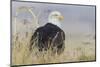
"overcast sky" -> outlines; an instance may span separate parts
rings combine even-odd
[[[64,17],[64,21],[62,23],[63,30],[66,32],[73,33],[93,33],[94,35],[95,31],[95,7],[93,6],[83,6],[75,5],[71,5],[65,4],[67,5],[61,4],[53,4],[39,3],[23,2],[14,2],[16,1],[12,2],[12,17],[15,16],[16,9],[22,6],[31,7],[32,7],[34,12],[38,15],[40,13],[39,17],[39,21],[40,25],[45,25],[43,24],[47,23],[48,19],[48,14],[52,11],[56,11],[54,10],[59,11],[61,12],[61,13]],[[32,17],[30,14],[22,14],[21,16],[20,14],[18,18],[30,18],[30,22]]]

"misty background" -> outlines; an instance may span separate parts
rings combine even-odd
[[[65,32],[67,34],[76,34],[74,35],[78,34],[76,35],[83,34],[95,34],[95,6],[87,6],[77,5],[73,5],[65,4],[67,5],[63,4],[56,4],[40,3],[24,2],[19,2],[13,1],[12,4],[12,23],[14,23],[13,18],[13,17],[17,16],[14,14],[16,13],[16,9],[22,6],[31,7],[34,13],[38,16],[39,24],[41,26],[45,25],[48,21],[48,15],[49,15],[51,11],[57,11],[61,12],[61,13],[64,17],[64,19],[62,23],[62,28]],[[29,13],[27,12],[23,13],[25,12],[21,13],[16,17],[17,19],[18,20],[23,21],[23,19],[26,19],[28,23],[33,23],[32,20],[32,15]],[[15,23],[18,24],[22,22],[20,22]],[[20,30],[22,31],[21,28]],[[26,30],[28,29],[23,29]]]

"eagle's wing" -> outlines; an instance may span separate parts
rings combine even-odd
[[[59,54],[63,52],[65,47],[65,33],[63,31],[59,31],[59,33],[58,31],[52,40],[52,42],[51,46],[53,49],[53,51],[58,53]]]
[[[34,47],[36,44],[37,42],[38,44],[37,40],[38,41],[39,32],[35,31],[31,38],[30,43],[29,50],[31,51]]]

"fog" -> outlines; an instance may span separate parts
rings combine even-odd
[[[61,12],[61,13],[64,17],[64,19],[62,23],[62,28],[65,32],[66,33],[76,33],[76,34],[80,33],[91,34],[95,34],[95,6],[89,6],[75,5],[71,5],[65,4],[67,5],[63,4],[53,4],[39,3],[23,2],[17,2],[13,1],[12,4],[12,17],[14,17],[16,12],[16,9],[22,6],[30,7],[34,9],[32,9],[37,16],[39,16],[38,18],[39,20],[39,24],[42,25],[46,24],[48,21],[48,16],[51,11],[56,11],[54,10]],[[23,13],[21,14],[20,14],[16,17],[19,19],[29,19],[27,20],[31,22],[32,18],[32,15],[28,13]]]

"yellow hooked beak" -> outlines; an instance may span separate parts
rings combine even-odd
[[[65,18],[62,16],[58,16],[59,20],[63,21],[62,20]]]

